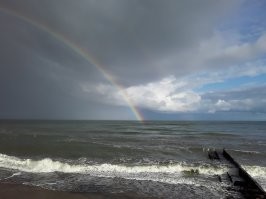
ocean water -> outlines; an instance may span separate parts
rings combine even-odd
[[[247,171],[252,176],[266,189],[266,122],[212,122],[208,121],[198,122],[149,121],[145,122],[127,121],[13,121],[1,120],[0,125],[0,182],[12,182],[42,187],[47,189],[79,192],[134,193],[141,197],[168,198],[225,198],[231,196],[235,198],[242,198],[241,194],[226,182],[219,182],[217,175],[225,176],[229,166],[219,161],[212,161],[208,159],[207,151],[214,148],[219,149],[226,148]]]

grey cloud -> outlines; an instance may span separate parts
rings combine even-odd
[[[226,66],[224,65],[230,66],[254,59],[257,59],[266,54],[266,33],[263,33],[255,42],[251,43],[238,44],[227,47],[222,51],[218,54],[215,55],[208,60],[209,64],[210,65],[215,66]]]
[[[119,115],[125,118],[134,118],[127,108],[103,104],[92,94],[88,94],[79,86],[85,84],[94,86],[100,83],[110,84],[98,70],[90,63],[68,46],[56,39],[49,31],[53,31],[69,39],[79,47],[86,49],[98,62],[107,71],[126,87],[148,83],[152,81],[159,80],[170,75],[183,76],[195,71],[197,67],[205,68],[204,61],[198,66],[202,57],[195,59],[199,63],[191,62],[197,54],[190,50],[198,48],[202,41],[208,40],[213,34],[216,24],[223,18],[229,17],[242,0],[221,0],[217,1],[209,0],[198,1],[198,0],[183,1],[169,0],[165,1],[159,0],[59,0],[55,1],[51,0],[42,1],[30,0],[0,0],[0,24],[1,28],[0,37],[0,71],[0,87],[1,97],[0,106],[1,112],[0,117],[67,118],[113,118]],[[229,100],[238,99],[234,93],[223,94],[225,98],[218,98],[221,93],[216,95],[207,94],[203,96],[213,103],[220,99]],[[28,18],[41,26],[46,27],[47,32],[27,22]],[[26,17],[26,21],[15,15],[20,15]]]
[[[266,113],[266,88],[265,86],[261,86],[259,87],[255,87],[236,90],[220,92],[207,93],[203,95],[202,96],[202,100],[201,109],[204,109],[210,112],[229,111],[255,112],[262,113]]]
[[[30,17],[37,21],[50,27],[57,32],[65,35],[82,47],[87,48],[90,52],[103,66],[108,71],[124,84],[137,84],[143,82],[147,82],[173,73],[182,74],[185,67],[173,63],[166,65],[159,64],[161,59],[167,59],[169,54],[176,54],[187,49],[195,48],[201,40],[209,37],[212,33],[214,24],[222,17],[229,14],[232,9],[239,1],[216,1],[208,0],[198,1],[194,0],[188,1],[180,1],[170,0],[166,1],[156,0],[139,0],[135,1],[127,0],[122,0],[86,1],[82,0],[74,1],[69,0],[65,1],[37,1],[33,0],[19,1],[2,0],[0,6],[5,7],[16,12]],[[174,64],[176,68],[171,68]],[[52,48],[45,47],[47,50]],[[54,56],[50,54],[47,56]]]

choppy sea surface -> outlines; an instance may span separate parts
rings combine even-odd
[[[1,120],[0,125],[0,182],[12,182],[42,187],[47,189],[79,192],[134,193],[143,197],[168,198],[225,198],[231,196],[235,198],[242,198],[238,192],[230,188],[231,185],[217,180],[217,175],[224,175],[228,170],[228,166],[218,161],[208,160],[207,151],[214,148],[219,149],[226,148],[247,171],[266,190],[266,122],[216,122],[206,121],[202,122],[150,121],[143,122],[129,121],[13,121]]]

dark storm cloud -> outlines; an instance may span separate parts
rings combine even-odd
[[[179,73],[183,73],[185,66],[176,66],[176,63],[164,64],[162,70],[162,65],[158,64],[160,60],[165,59],[170,55],[178,54],[181,51],[195,47],[202,39],[207,38],[212,34],[214,24],[227,13],[230,14],[230,8],[235,4],[231,1],[217,1],[207,0],[199,1],[195,0],[187,1],[183,1],[169,0],[165,1],[157,0],[107,0],[97,1],[93,0],[89,1],[82,0],[74,1],[69,0],[51,1],[37,1],[33,0],[19,1],[2,0],[0,6],[13,10],[20,14],[25,15],[50,27],[56,31],[67,36],[84,48],[89,49],[90,53],[111,73],[122,83],[133,84],[144,82],[167,75],[172,72]],[[58,57],[58,52],[52,52],[48,57],[53,56]],[[50,51],[52,47],[43,47]],[[175,69],[180,67],[180,71]]]
[[[79,95],[79,91],[76,85],[83,80],[94,82],[103,79],[98,72],[85,61],[68,49],[63,45],[46,34],[26,23],[2,12],[0,16],[1,28],[0,39],[1,46],[0,51],[0,94],[1,98],[0,103],[0,118],[77,118],[81,115],[88,118],[91,115],[99,118],[97,107],[89,98],[85,98]]]
[[[91,64],[66,45],[58,40],[49,33],[51,30],[68,38],[78,46],[88,50],[93,57],[97,59],[99,63],[121,83],[126,86],[144,83],[172,74],[180,75],[188,72],[185,65],[180,66],[175,63],[159,64],[162,60],[198,45],[200,41],[207,38],[212,34],[213,28],[217,21],[224,17],[238,1],[188,0],[181,1],[171,0],[164,1],[160,0],[61,0],[55,1],[51,0],[42,1],[30,0],[0,0],[0,57],[0,90],[1,96],[0,105],[1,117],[56,118],[76,118],[80,117],[89,118],[112,118],[112,114],[118,110],[120,114],[129,112],[127,108],[116,108],[95,102],[95,96],[84,94],[78,86],[83,83],[94,85],[106,81],[101,73]],[[28,18],[41,26],[45,26],[48,31],[44,31],[31,23],[27,22]]]

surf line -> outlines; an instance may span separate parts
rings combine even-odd
[[[83,48],[79,46],[64,35],[57,32],[48,26],[38,21],[34,20],[30,17],[26,16],[7,8],[0,7],[0,11],[1,11],[9,15],[11,15],[31,25],[53,37],[55,39],[61,42],[65,45],[71,49],[77,54],[83,58],[89,63],[96,67],[99,72],[104,76],[106,80],[110,82],[121,94],[123,98],[132,112],[135,116],[137,120],[142,122],[144,121],[144,117],[143,117],[126,92],[123,86],[117,83],[117,82],[104,68],[94,57],[90,55],[88,51]]]

